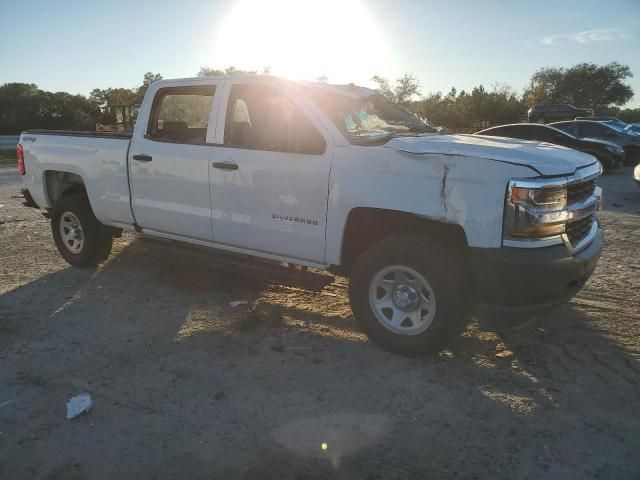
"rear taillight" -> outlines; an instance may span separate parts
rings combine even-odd
[[[18,169],[21,175],[25,175],[25,168],[24,155],[23,148],[19,143],[16,148],[17,156],[17,163]]]

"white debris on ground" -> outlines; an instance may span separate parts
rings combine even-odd
[[[76,417],[81,414],[89,410],[92,406],[93,402],[89,393],[84,393],[71,398],[66,404],[67,408],[67,419],[71,419]]]
[[[233,301],[229,303],[229,307],[234,308],[235,308],[241,305],[248,305],[248,301],[246,300],[240,300],[236,301]]]

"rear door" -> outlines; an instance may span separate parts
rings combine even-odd
[[[278,83],[270,83],[258,80],[238,80],[228,85],[226,115],[221,115],[212,159],[211,180],[212,213],[214,242],[317,263],[324,263],[325,235],[329,177],[332,149],[330,137],[313,114],[313,109],[301,99],[293,96]]]
[[[222,81],[211,80],[208,84],[161,86],[156,92],[147,114],[148,122],[144,128],[137,128],[130,150],[129,159],[133,210],[138,225],[145,229],[167,234],[207,241],[212,241],[211,216],[211,204],[209,181],[211,147],[206,145],[208,135],[214,136],[216,110],[213,106],[220,96]]]

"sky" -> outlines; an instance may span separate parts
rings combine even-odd
[[[409,72],[417,77],[423,94],[451,89],[468,90],[482,83],[485,87],[507,84],[522,92],[535,71],[544,66],[567,67],[583,62],[605,64],[614,61],[629,65],[635,76],[629,81],[636,94],[627,106],[640,108],[640,0],[484,1],[340,0],[157,0],[63,1],[0,0],[0,20],[4,34],[0,40],[0,83],[13,82],[34,83],[45,90],[87,94],[94,88],[137,87],[147,71],[161,73],[164,78],[194,77],[202,66],[218,68],[231,67],[260,70],[269,66],[272,74],[311,80],[325,75],[331,83],[353,83],[372,87],[371,76],[378,75],[394,80]]]

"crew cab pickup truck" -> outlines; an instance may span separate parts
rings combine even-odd
[[[592,156],[558,146],[505,138],[439,134],[412,114],[372,90],[349,85],[297,82],[266,76],[231,76],[159,81],[152,84],[145,96],[133,134],[33,130],[22,133],[18,148],[18,161],[28,202],[49,212],[53,237],[62,256],[72,265],[85,268],[103,261],[109,256],[113,235],[128,230],[272,261],[313,267],[349,277],[349,294],[354,316],[371,339],[386,348],[409,356],[437,351],[462,332],[474,313],[486,328],[507,328],[573,296],[594,270],[603,246],[603,234],[595,215],[602,198],[596,182],[602,167]]]

